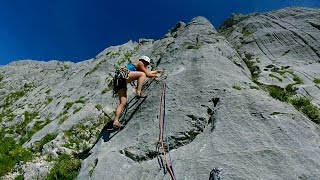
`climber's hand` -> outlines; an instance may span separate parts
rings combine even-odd
[[[160,78],[161,74],[157,74],[155,78],[156,81],[160,81]]]

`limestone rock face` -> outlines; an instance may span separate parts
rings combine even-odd
[[[247,59],[256,70],[252,69],[256,73],[258,77],[257,81],[263,84],[271,84],[285,87],[291,83],[298,89],[297,93],[301,95],[312,99],[320,107],[320,86],[313,81],[320,78],[320,10],[307,8],[287,8],[268,13],[245,15],[235,15],[228,20],[224,24],[219,31],[226,36],[229,41],[243,57]],[[297,84],[297,78],[302,79],[301,83]]]
[[[319,19],[320,13],[319,9],[291,8],[263,14],[234,15],[217,31],[205,17],[196,17],[188,23],[178,22],[161,40],[140,39],[139,43],[131,41],[125,44],[107,48],[94,58],[78,63],[52,61],[48,62],[19,61],[0,68],[0,91],[2,118],[0,126],[1,132],[23,143],[23,147],[32,149],[44,156],[51,156],[55,159],[60,153],[73,154],[83,160],[77,179],[172,179],[164,166],[165,160],[159,148],[159,133],[160,99],[164,84],[166,85],[165,106],[164,142],[176,179],[208,179],[212,168],[219,168],[221,179],[320,179],[320,127],[290,104],[273,98],[261,87],[268,85],[276,85],[284,88],[290,84],[296,88],[296,96],[306,96],[312,99],[313,104],[319,104],[319,86],[313,79],[320,79],[319,52]],[[164,69],[163,75],[158,79],[148,79],[144,85],[144,90],[149,96],[145,99],[137,99],[134,95],[134,88],[128,85],[128,103],[120,121],[127,125],[120,131],[111,130],[107,125],[112,119],[114,110],[118,103],[118,98],[112,98],[111,86],[114,68],[137,59],[140,55],[146,55],[152,58],[152,69]],[[41,141],[51,134],[56,135],[39,148]],[[38,165],[30,163],[20,169],[29,169]],[[31,172],[25,172],[24,178],[35,178]],[[53,167],[41,160],[41,167]],[[20,124],[27,124],[28,129],[22,128]],[[8,111],[10,115],[3,114]]]

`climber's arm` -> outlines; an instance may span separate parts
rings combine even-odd
[[[158,72],[159,71],[151,71],[146,68],[141,61],[140,63],[139,61],[138,65],[138,69],[143,72],[145,73],[148,78],[159,77]]]

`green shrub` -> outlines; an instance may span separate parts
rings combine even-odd
[[[73,150],[77,152],[84,150],[82,146],[79,145],[83,144],[86,141],[88,141],[93,138],[98,138],[98,135],[99,137],[101,131],[105,125],[106,124],[111,121],[114,114],[115,113],[110,113],[104,118],[103,118],[97,122],[91,121],[92,118],[86,119],[94,124],[90,125],[85,123],[81,123],[74,126],[69,130],[68,131],[64,131],[64,136],[68,141],[68,143],[64,145],[66,147]],[[88,136],[88,132],[90,133]]]
[[[252,60],[254,55],[250,53],[245,53],[245,58],[246,56],[247,60]]]
[[[109,52],[105,55],[111,59],[113,59],[118,56],[120,56],[120,53],[118,52]]]
[[[75,159],[74,157],[64,154],[60,155],[58,160],[48,175],[46,179],[51,180],[57,180],[61,179],[66,180],[71,180],[76,179],[77,176],[81,166],[81,163],[79,159]]]
[[[72,106],[74,103],[75,102],[67,102],[65,106],[64,105],[64,109],[69,110]]]
[[[255,61],[252,60],[252,59],[254,55],[249,53],[245,53],[245,58],[243,58],[243,60],[250,71],[251,73],[252,78],[251,76],[253,82],[258,83],[258,74],[262,73],[261,72],[260,68],[258,68],[260,67],[255,65]]]
[[[24,180],[24,179],[23,175],[17,175],[19,176],[15,177],[15,180]]]
[[[76,137],[78,136],[73,135],[79,131],[80,133],[81,131],[81,129],[79,129],[76,127],[77,129],[66,131],[65,130],[64,135],[67,139],[68,138],[69,143],[64,145],[66,146],[64,147],[66,147],[70,149],[79,149],[81,140],[83,139]]]
[[[1,144],[0,149],[0,176],[2,176],[13,169],[16,163],[20,162],[21,161],[28,161],[32,159],[32,153],[28,150],[21,147],[20,145],[16,144],[16,141],[12,138],[1,138],[0,141]]]
[[[39,141],[35,142],[35,144],[33,150],[35,150],[37,152],[41,152],[43,148],[43,144],[44,145],[51,141],[57,137],[57,134],[54,134],[50,133],[48,134]]]
[[[26,111],[25,110],[24,115],[25,118],[22,124],[24,126],[25,126],[29,123],[36,117],[38,116],[38,112],[34,112],[28,113],[30,112]]]
[[[309,99],[300,97],[298,98],[294,98],[290,100],[291,104],[293,104],[297,109],[301,109],[301,108],[310,104],[311,103]]]
[[[248,30],[246,30],[241,33],[245,36],[248,36],[252,34],[253,33]]]
[[[293,70],[288,70],[287,72],[291,74],[292,76],[293,74],[293,79],[296,83],[297,84],[303,84],[303,81],[298,75],[294,74]]]
[[[73,114],[75,114],[83,108],[81,107],[77,108],[73,111]]]
[[[284,91],[286,90],[278,86],[272,85],[271,86],[267,86],[269,87],[267,88],[270,96],[272,96],[272,97],[284,102],[287,102],[289,97],[286,91]]]
[[[32,136],[35,133],[39,130],[38,127],[41,122],[36,122],[36,123],[30,132],[27,132],[26,128],[29,123],[37,116],[38,116],[38,112],[34,112],[28,113],[30,112],[26,111],[22,114],[24,115],[24,120],[20,125],[16,127],[16,132],[21,135],[20,144],[22,144],[28,141]]]
[[[257,74],[252,74],[252,78],[251,76],[253,82],[259,85],[260,85],[262,84],[258,82],[258,78],[259,78]]]
[[[129,63],[130,61],[130,59],[133,53],[130,51],[126,52],[124,55],[124,59],[128,61]]]
[[[47,101],[46,104],[48,104],[52,102],[53,100],[53,98],[51,97],[47,97]]]
[[[2,122],[2,118],[7,117],[7,121],[12,121],[16,116],[16,115],[12,113],[11,109],[3,113],[0,113],[0,122]]]
[[[26,95],[28,92],[32,90],[34,86],[30,84],[24,84],[23,88],[14,92],[9,93],[5,98],[4,96],[4,104],[2,104],[1,103],[0,108],[2,107],[5,110],[9,108],[10,108],[11,105],[22,97]]]
[[[297,84],[303,84],[303,80],[298,76],[295,74],[293,74],[294,78],[293,79],[296,83]]]
[[[37,123],[35,125],[33,129],[29,132],[27,132],[26,128],[29,123],[37,116],[38,116],[38,112],[32,112],[30,113],[26,111],[24,113],[24,120],[21,124],[16,127],[15,131],[19,134],[20,134],[22,138],[20,140],[20,144],[22,144],[30,139],[34,133],[35,133],[40,129],[36,129]]]
[[[13,156],[13,159],[17,162],[28,160],[31,160],[32,158],[32,153],[30,151],[19,146],[20,147],[17,147],[9,152],[9,156],[10,154],[12,158]]]
[[[11,104],[18,100],[18,99],[22,97],[26,94],[25,91],[15,91],[17,92],[13,92],[7,95],[4,100],[5,105],[10,105]],[[7,106],[5,106],[6,109]]]
[[[312,81],[315,82],[313,83],[320,84],[320,79],[316,78]]]
[[[294,98],[290,100],[291,104],[298,110],[302,112],[314,122],[318,124],[320,124],[320,110],[314,105],[313,105],[309,99],[302,97],[298,97],[300,98]]]
[[[25,128],[27,124],[23,123],[16,128],[16,132],[20,132],[19,133],[22,137],[20,141],[20,144],[22,144],[26,142],[31,139],[31,138],[34,134],[40,130],[49,123],[52,122],[48,119],[44,120],[46,121],[36,121],[32,129],[28,132],[27,132]],[[31,118],[30,122],[32,120]]]
[[[68,111],[73,105],[74,104],[79,103],[84,104],[86,101],[82,99],[83,98],[85,97],[80,97],[80,99],[77,100],[73,102],[67,102],[64,107],[65,111]],[[64,114],[66,114],[65,112]]]
[[[232,87],[237,90],[241,90],[241,87],[238,85],[233,85]]]
[[[61,124],[66,120],[69,118],[67,117],[69,116],[65,115],[63,117],[59,119],[59,124]]]
[[[285,90],[288,91],[286,92],[291,94],[289,95],[293,95],[297,93],[295,91],[297,90],[294,88],[292,87],[296,84],[288,84],[285,88]]]
[[[320,110],[314,105],[310,102],[312,101],[307,98],[301,97],[297,98],[293,98],[293,96],[296,92],[295,93],[296,89],[293,86],[296,84],[301,83],[302,81],[299,77],[295,75],[291,72],[288,72],[294,75],[295,79],[296,83],[287,85],[286,88],[282,88],[274,85],[266,86],[269,93],[272,97],[284,102],[288,102],[292,104],[295,108],[303,113],[314,122],[318,124],[320,124]]]
[[[234,30],[234,28],[232,27],[230,27],[225,30],[226,31],[220,32],[225,36],[229,36]]]

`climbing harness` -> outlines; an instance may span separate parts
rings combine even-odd
[[[130,70],[126,69],[128,68],[122,67],[124,68],[116,68],[115,73],[113,80],[113,92],[112,94],[114,98],[118,90],[123,89],[121,88],[126,88],[127,86],[125,85],[127,85],[126,81],[129,77]]]
[[[159,139],[160,149],[161,149],[164,160],[165,160],[166,168],[170,175],[172,180],[173,180],[177,179],[175,177],[171,163],[170,151],[169,146],[168,140],[168,136],[166,136],[167,151],[170,159],[168,159],[166,151],[164,144],[163,136],[165,125],[165,99],[166,87],[166,83],[163,81],[162,93],[160,99],[160,106],[159,125],[159,130],[160,128]]]
[[[120,78],[128,79],[129,77],[130,70],[126,69],[128,68],[122,67],[124,68],[117,68],[116,71],[116,75],[119,79]]]

